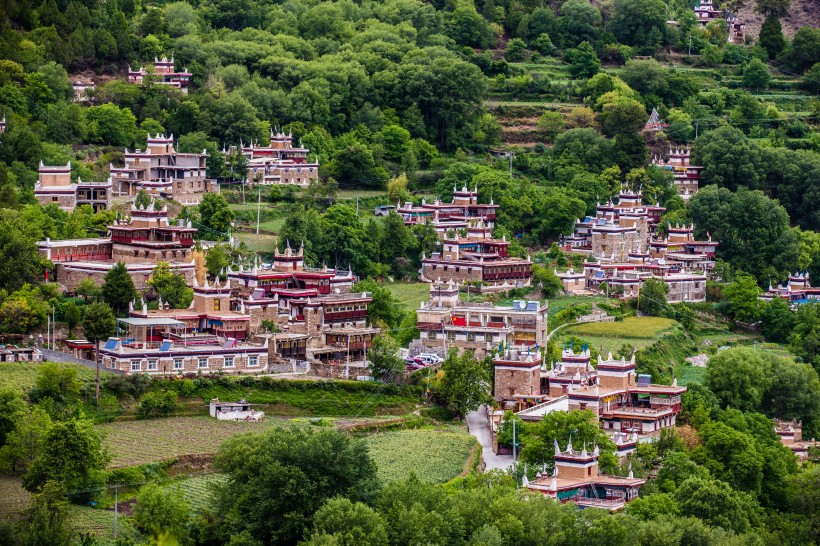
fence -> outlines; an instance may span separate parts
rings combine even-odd
[[[96,363],[93,361],[80,358],[75,356],[74,354],[46,349],[41,349],[43,360],[46,360],[54,362],[68,362],[82,365],[96,370]],[[120,370],[102,367],[100,368],[103,371],[120,374],[124,374],[124,372]]]

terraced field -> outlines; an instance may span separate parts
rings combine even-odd
[[[34,386],[39,369],[45,363],[19,362],[2,362],[0,365],[0,386],[13,386],[25,391],[29,390]],[[60,366],[75,369],[79,380],[85,382],[89,382],[95,380],[95,370],[78,364],[70,363],[59,363]]]
[[[142,464],[189,455],[214,454],[225,440],[238,434],[263,431],[278,425],[282,425],[285,421],[268,418],[259,423],[218,421],[208,416],[193,416],[137,421],[126,421],[102,424],[97,427],[105,436],[105,444],[112,457],[109,467],[115,468]]]

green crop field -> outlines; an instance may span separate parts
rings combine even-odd
[[[194,511],[198,511],[205,507],[209,501],[211,494],[210,484],[217,483],[225,479],[223,474],[207,474],[181,480],[169,486],[182,492],[184,498],[190,505]]]
[[[267,418],[260,423],[218,421],[208,416],[192,416],[136,421],[123,421],[98,425],[98,429],[105,434],[105,444],[112,457],[110,464],[112,468],[123,467],[170,459],[185,455],[214,454],[225,440],[238,434],[261,431],[282,424],[281,420]]]
[[[427,283],[394,283],[385,285],[399,301],[406,311],[413,312],[419,307],[420,302],[429,300],[429,293],[430,285]]]
[[[97,538],[96,544],[103,546],[114,545],[114,514],[113,509],[102,509],[85,506],[69,505],[69,520],[76,533],[88,533]],[[124,516],[120,513],[117,520],[118,537],[123,537],[132,541],[139,541],[142,537],[134,528],[131,523],[131,518]]]
[[[364,439],[377,466],[379,476],[386,482],[402,479],[414,472],[421,480],[431,483],[441,483],[446,482],[460,475],[464,470],[472,455],[478,456],[479,447],[474,437],[465,432],[443,431],[421,429],[375,434]]]
[[[21,362],[2,362],[0,365],[0,385],[7,386],[14,386],[26,391],[30,390],[34,386],[39,369],[43,363]],[[78,364],[70,363],[59,363],[60,366],[76,369],[77,373],[78,379],[82,381],[93,381],[95,377],[95,370]]]
[[[255,232],[239,232],[235,234],[240,242],[244,242],[250,251],[255,252],[269,253],[272,254],[273,252],[275,241],[275,236],[267,233],[261,233],[257,235]]]
[[[647,339],[654,340],[663,332],[670,329],[677,323],[673,320],[659,317],[627,317],[621,322],[600,322],[581,324],[575,326],[567,327],[566,331],[580,337],[588,336],[599,337],[611,337],[623,339]]]

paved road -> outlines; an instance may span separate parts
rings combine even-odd
[[[470,432],[479,442],[482,446],[482,455],[485,465],[485,471],[496,469],[506,470],[512,463],[513,459],[511,455],[497,455],[493,453],[491,435],[485,406],[482,406],[476,411],[469,413],[466,418],[467,425]]]

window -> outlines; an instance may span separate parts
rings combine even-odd
[[[173,369],[177,370],[182,369],[183,369],[183,359],[181,358],[175,358],[173,362]]]
[[[455,333],[453,332],[447,332],[447,340],[451,342],[455,340]]]
[[[138,360],[132,360],[131,363],[131,371],[140,371],[141,369],[141,362]]]
[[[248,367],[256,367],[258,364],[258,356],[249,356],[248,359]]]
[[[220,311],[220,300],[217,298],[215,298],[214,301],[214,311]]]
[[[207,368],[208,366],[208,359],[206,358],[199,358],[198,361],[198,368]]]
[[[148,371],[156,371],[157,369],[157,360],[150,360],[148,361],[148,365],[147,367]]]
[[[429,340],[433,340],[437,339],[437,332],[433,331],[428,331],[427,336]]]
[[[472,332],[468,332],[467,335],[467,341],[470,342],[475,342],[476,340],[476,334]]]
[[[234,357],[225,357],[224,360],[224,367],[234,367]]]

